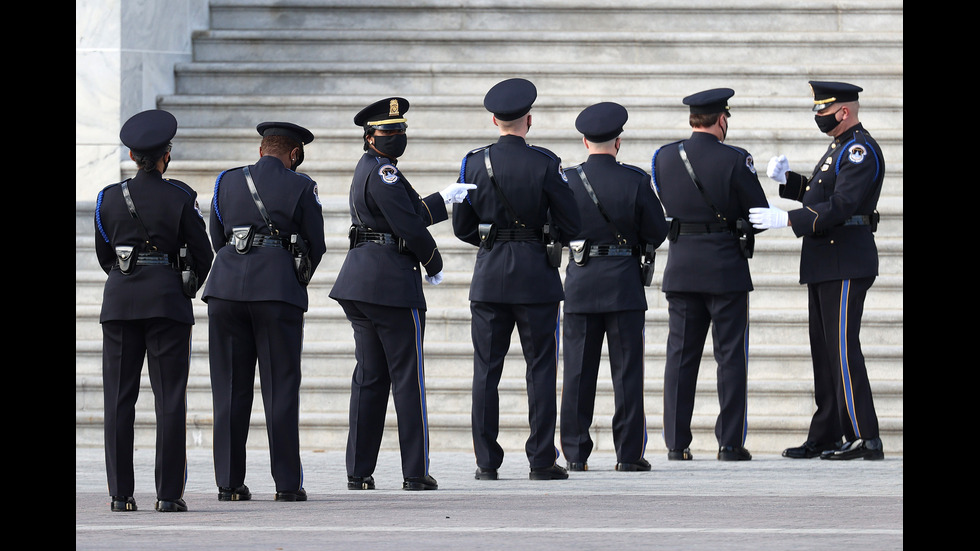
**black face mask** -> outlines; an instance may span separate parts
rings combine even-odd
[[[375,136],[373,147],[383,154],[390,158],[395,159],[401,156],[404,152],[407,146],[407,135],[403,133],[386,136]]]
[[[836,110],[834,113],[823,115],[815,115],[814,118],[818,129],[825,134],[830,132],[837,127],[841,123],[836,118]]]

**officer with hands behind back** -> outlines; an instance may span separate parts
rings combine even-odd
[[[474,185],[455,183],[422,199],[396,165],[407,145],[405,114],[411,105],[405,98],[391,97],[369,104],[354,117],[354,124],[363,127],[364,153],[355,167],[349,198],[351,220],[350,247],[330,296],[341,304],[354,330],[356,364],[352,378],[346,463],[349,490],[372,489],[376,486],[373,476],[383,435],[389,390],[393,396],[396,411],[405,490],[436,490],[437,482],[429,473],[429,445],[424,380],[423,348],[426,304],[421,282],[420,264],[428,282],[436,286],[443,280],[443,261],[428,226],[448,219],[447,204],[463,201]]]
[[[751,154],[743,149],[725,144],[730,114],[728,101],[735,93],[728,87],[700,92],[684,98],[683,103],[690,107],[689,122],[694,130],[690,138],[663,146],[653,156],[653,180],[670,221],[669,251],[662,287],[668,302],[669,331],[664,379],[664,435],[670,460],[690,460],[691,426],[699,367],[708,330],[712,328],[720,410],[715,427],[719,460],[751,460],[751,455],[744,446],[747,429],[747,374],[749,331],[749,292],[753,289],[748,262],[755,230],[748,226],[749,208],[768,205],[758,179]]]
[[[878,221],[877,205],[885,173],[885,163],[879,146],[858,119],[860,87],[842,82],[810,81],[817,127],[833,140],[809,177],[790,171],[786,156],[772,157],[768,169],[769,176],[780,184],[779,196],[801,202],[803,207],[787,212],[777,207],[752,209],[750,220],[756,228],[780,228],[790,226],[795,235],[803,238],[800,266],[800,283],[808,285],[809,307],[809,334],[814,374],[816,410],[811,420],[807,440],[800,446],[784,450],[783,457],[845,460],[861,458],[873,460],[884,459],[884,454],[873,399],[859,337],[865,298],[878,273],[878,257],[874,236]]]
[[[621,134],[628,117],[627,109],[617,103],[603,102],[588,107],[578,115],[575,124],[589,153],[587,162],[564,170],[579,208],[582,229],[569,246],[571,258],[566,270],[563,331],[564,365],[560,429],[562,450],[568,462],[569,470],[584,471],[593,446],[589,431],[593,419],[596,385],[604,336],[608,336],[609,359],[615,399],[615,411],[612,422],[613,439],[617,458],[616,471],[649,471],[650,463],[643,457],[647,440],[646,423],[643,404],[645,312],[647,308],[643,272],[652,277],[655,249],[666,239],[667,227],[662,206],[652,188],[650,175],[640,168],[615,161],[621,145]]]
[[[213,257],[195,191],[183,182],[162,178],[171,159],[171,141],[178,127],[174,115],[162,110],[148,110],[134,115],[121,127],[120,138],[139,168],[137,174],[126,181],[108,186],[99,193],[95,211],[95,250],[102,269],[107,273],[100,319],[103,332],[103,382],[105,402],[104,424],[107,479],[113,512],[135,511],[133,454],[135,411],[143,362],[147,360],[156,413],[156,510],[164,512],[187,511],[183,496],[186,473],[186,389],[188,381],[192,327],[194,322],[191,300],[209,273]]]
[[[324,222],[316,184],[309,176],[295,171],[304,160],[304,146],[315,139],[309,130],[289,122],[262,122],[256,128],[262,139],[259,149],[260,158],[254,164],[221,172],[215,183],[209,229],[216,254],[214,267],[203,295],[208,304],[210,365],[214,412],[214,465],[219,501],[250,500],[251,494],[244,482],[246,471],[246,444],[251,416],[256,361],[258,365],[277,501],[306,501],[299,443],[299,398],[304,318],[308,305],[307,285],[325,251]]]
[[[538,94],[534,85],[525,79],[513,78],[492,86],[483,101],[501,135],[496,143],[470,152],[463,159],[459,181],[476,183],[477,189],[453,210],[453,231],[460,240],[479,247],[470,288],[474,358],[472,425],[478,480],[496,480],[504,451],[497,441],[499,429],[499,399],[497,390],[513,328],[517,326],[525,358],[531,432],[525,447],[532,480],[565,479],[568,472],[556,463],[558,452],[554,441],[557,418],[557,380],[559,304],[564,297],[560,275],[561,246],[579,232],[579,211],[560,165],[560,159],[547,149],[529,145],[524,141],[531,124],[530,109]]]

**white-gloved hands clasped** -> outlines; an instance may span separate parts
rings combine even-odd
[[[781,184],[786,184],[786,179],[785,174],[789,169],[789,164],[785,155],[781,155],[779,156],[775,156],[770,159],[767,169],[768,176],[775,181]]]
[[[462,183],[454,183],[449,186],[440,192],[446,204],[455,203],[459,203],[466,199],[468,191],[476,188],[476,184]]]
[[[443,281],[443,272],[441,271],[436,274],[432,276],[426,275],[424,277],[426,281],[433,285],[437,285]]]
[[[749,209],[749,220],[755,229],[765,229],[782,228],[788,226],[788,212],[770,205],[769,208],[754,207]]]

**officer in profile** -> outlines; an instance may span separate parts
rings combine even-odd
[[[405,112],[411,107],[406,98],[392,97],[369,104],[354,117],[354,124],[363,128],[364,153],[356,164],[349,195],[351,221],[350,248],[329,296],[339,302],[354,330],[356,364],[352,376],[346,463],[349,490],[375,489],[374,473],[383,435],[389,391],[393,396],[398,422],[404,490],[436,490],[439,484],[429,473],[429,443],[424,380],[423,348],[426,304],[422,288],[420,266],[429,284],[438,285],[443,279],[443,260],[427,227],[448,219],[447,205],[464,200],[471,184],[452,184],[441,192],[422,198],[396,166],[407,145]]]
[[[161,110],[147,110],[134,115],[121,127],[120,138],[139,169],[134,177],[100,190],[95,207],[95,249],[100,265],[107,275],[100,317],[103,334],[103,372],[105,453],[111,512],[135,511],[133,454],[135,411],[144,356],[147,362],[156,415],[156,511],[179,512],[188,510],[183,495],[186,476],[186,387],[188,381],[192,327],[195,321],[191,301],[210,271],[213,256],[195,191],[183,182],[162,177],[171,159],[171,141],[177,131],[177,121],[171,113]]]
[[[476,479],[496,481],[504,453],[497,440],[499,429],[499,398],[497,389],[514,326],[518,329],[526,363],[530,434],[525,447],[532,480],[566,479],[568,471],[557,464],[558,451],[556,445],[559,303],[564,297],[559,271],[562,245],[579,232],[579,212],[557,156],[547,149],[528,145],[525,139],[532,122],[530,111],[538,92],[530,81],[514,77],[492,86],[483,101],[501,135],[496,143],[469,152],[463,158],[459,181],[478,185],[453,211],[453,231],[460,240],[478,247],[470,290],[474,360],[472,427],[477,466]]]
[[[769,205],[757,177],[752,156],[746,150],[725,144],[730,114],[728,102],[735,92],[727,87],[698,92],[682,100],[690,108],[689,122],[693,129],[692,137],[660,147],[652,159],[653,180],[670,221],[668,258],[661,286],[668,302],[669,329],[664,380],[664,436],[670,460],[690,460],[691,426],[699,367],[707,332],[712,329],[714,356],[717,363],[717,385],[720,411],[714,428],[719,448],[717,459],[728,461],[751,460],[751,455],[744,445],[747,429],[747,371],[749,340],[749,292],[753,289],[748,263],[755,231],[748,223],[749,209]]]
[[[244,482],[246,473],[246,445],[252,408],[256,362],[258,366],[277,501],[306,501],[299,443],[299,400],[304,314],[308,308],[307,286],[325,251],[323,215],[315,181],[296,170],[304,159],[304,146],[315,139],[310,130],[289,122],[262,122],[256,129],[262,138],[256,163],[223,171],[215,182],[209,230],[216,255],[213,269],[204,292],[204,300],[208,303],[210,366],[214,414],[214,465],[219,501],[243,501],[252,496]]]
[[[783,457],[841,460],[859,459],[880,460],[884,455],[872,393],[859,337],[865,298],[878,274],[878,256],[874,236],[878,221],[877,205],[885,175],[885,163],[880,147],[858,119],[860,86],[839,82],[810,81],[817,128],[833,140],[809,177],[789,170],[789,163],[785,156],[772,157],[768,169],[769,177],[779,183],[779,196],[801,202],[803,207],[786,212],[776,207],[752,209],[750,219],[757,228],[780,228],[789,226],[797,237],[802,237],[800,282],[809,288],[809,336],[813,363],[816,410],[811,420],[807,439],[802,445],[784,450]]]
[[[584,471],[594,444],[589,432],[593,417],[597,379],[604,336],[608,336],[609,360],[615,400],[612,428],[618,471],[650,471],[651,465],[644,457],[647,438],[643,393],[644,375],[644,328],[647,305],[643,271],[652,276],[655,249],[666,239],[667,227],[662,206],[652,188],[650,175],[638,167],[617,162],[616,158],[622,143],[620,136],[628,117],[627,109],[617,103],[603,102],[588,107],[578,115],[575,125],[589,154],[587,162],[564,170],[580,212],[581,232],[570,244],[570,261],[566,270],[563,330],[564,364],[560,425],[561,445],[570,471]]]

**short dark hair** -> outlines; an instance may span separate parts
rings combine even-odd
[[[267,135],[262,138],[261,146],[264,152],[275,155],[280,155],[289,154],[293,149],[297,148],[303,149],[302,144],[291,138],[281,135]]]
[[[724,115],[728,115],[724,113],[696,114],[693,113],[689,115],[689,123],[692,128],[704,128],[712,126],[718,122],[720,116]]]

